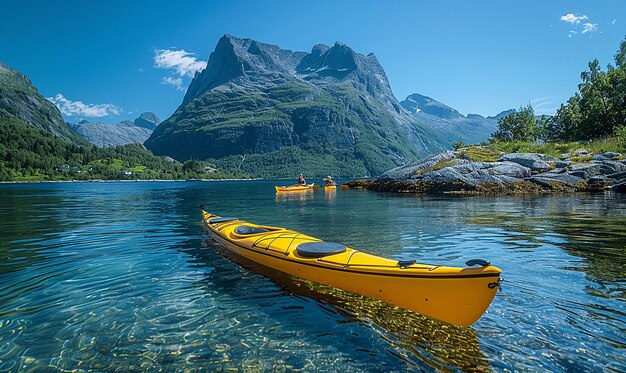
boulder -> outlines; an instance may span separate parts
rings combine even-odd
[[[468,163],[447,167],[441,169],[428,172],[420,176],[419,180],[423,182],[448,183],[462,183],[473,186],[484,183],[492,183],[503,184],[523,181],[523,177],[530,177],[530,169],[511,162],[477,162],[475,163]]]
[[[548,171],[546,171],[546,173],[555,174],[561,174],[567,172],[567,168],[556,168]]]
[[[616,180],[626,179],[626,171],[621,171],[623,172],[618,172],[611,174],[607,175],[608,178]]]
[[[582,148],[580,148],[573,152],[573,154],[574,156],[579,155],[588,155],[589,153],[586,149]]]
[[[626,165],[620,162],[609,160],[602,160],[600,161],[593,161],[593,165],[594,164],[600,165],[600,173],[605,175],[612,174],[618,172],[626,171]]]
[[[604,183],[609,184],[610,182],[610,181],[607,176],[601,175],[597,175],[595,176],[591,176],[593,177],[589,178],[588,182],[593,183]]]
[[[573,163],[570,161],[560,160],[555,162],[555,167],[560,168],[564,168],[569,166]]]
[[[590,178],[587,182],[586,190],[592,192],[598,191],[603,191],[610,187],[612,184],[611,180],[609,180],[606,176],[602,175],[598,175]]]
[[[455,152],[451,151],[446,151],[410,164],[397,167],[385,172],[378,180],[385,180],[394,179],[399,180],[415,178],[420,171],[431,168],[439,162],[455,159]]]
[[[547,162],[556,162],[560,159],[548,155],[536,153],[510,153],[502,156],[498,161],[504,161],[513,162],[525,167],[529,168],[533,171],[537,171],[546,170],[551,168]]]
[[[537,175],[530,178],[529,180],[543,186],[550,186],[550,183],[560,183],[565,184],[572,187],[584,181],[584,179],[567,173],[555,174],[557,173],[542,173]]]
[[[511,162],[484,162],[483,165],[488,171],[490,173],[495,176],[506,176],[521,179],[526,178],[531,176],[531,169],[523,166],[517,163]]]
[[[624,183],[617,184],[612,187],[612,191],[613,190],[620,193],[626,193],[626,182],[622,182]]]
[[[601,170],[602,166],[598,164],[592,164],[590,165],[574,165],[570,167],[569,174],[583,179],[588,179],[593,176],[602,174]]]
[[[597,154],[592,157],[593,160],[616,160],[622,157],[622,154],[615,152],[606,152],[598,154]]]

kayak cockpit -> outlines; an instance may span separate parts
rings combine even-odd
[[[231,231],[230,236],[235,239],[239,239],[257,236],[261,236],[277,232],[285,231],[285,229],[278,227],[264,226],[248,224],[240,224]]]
[[[210,218],[207,220],[209,224],[225,223],[226,222],[236,221],[240,219],[233,217],[212,217],[214,218]]]

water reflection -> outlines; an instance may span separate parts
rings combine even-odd
[[[388,343],[389,347],[386,352],[404,361],[414,368],[423,367],[425,363],[434,368],[443,369],[454,367],[464,370],[481,370],[489,366],[489,362],[481,351],[476,334],[471,328],[465,328],[447,324],[383,302],[306,280],[297,278],[258,264],[230,252],[218,243],[206,238],[205,243],[209,249],[215,250],[246,269],[269,278],[283,290],[286,294],[300,298],[305,297],[304,302],[311,300],[325,312],[330,313],[338,324],[357,323],[370,329]],[[220,288],[237,294],[239,288],[230,278]],[[224,279],[219,268],[206,280],[215,285],[216,279]],[[199,261],[205,261],[206,252],[195,251]],[[299,314],[303,313],[303,307],[294,307],[293,312]],[[307,323],[316,323],[315,315],[311,317]],[[362,352],[376,354],[376,352],[361,348]]]
[[[335,190],[337,189],[331,189],[329,190],[325,190],[325,195],[324,193],[325,200],[328,205],[334,205],[337,191]]]
[[[304,190],[306,191],[290,192],[280,192],[276,193],[276,202],[285,202],[296,201],[300,203],[305,206],[307,201],[313,200],[315,191],[313,190]]]

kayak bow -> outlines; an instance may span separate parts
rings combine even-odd
[[[234,218],[228,218],[210,214],[202,209],[203,223],[214,238],[231,252],[260,264],[288,274],[377,299],[446,322],[463,326],[469,326],[480,318],[489,306],[499,288],[501,270],[480,259],[468,261],[466,268],[420,264],[410,261],[397,261],[364,253],[340,244],[328,242],[283,228],[253,224]]]

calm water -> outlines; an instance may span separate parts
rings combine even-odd
[[[626,197],[612,194],[517,197],[437,197],[391,195],[354,190],[322,191],[277,197],[270,181],[256,182],[100,183],[0,185],[0,371],[84,370],[105,371],[156,370],[171,371],[382,371],[479,370],[626,371]],[[485,316],[470,328],[454,327],[369,299],[258,268],[243,267],[224,257],[202,229],[198,204],[204,203],[209,211],[261,223],[284,226],[330,241],[337,241],[379,255],[439,264],[462,265],[468,258],[486,258],[503,270],[505,282]]]

